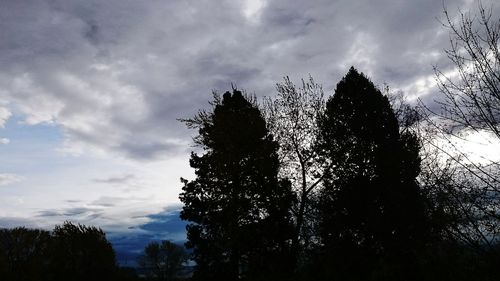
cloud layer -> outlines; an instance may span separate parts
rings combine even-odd
[[[415,1],[313,1],[301,2],[252,0],[242,1],[203,1],[199,2],[173,1],[57,1],[6,1],[0,10],[1,30],[0,55],[0,97],[9,103],[10,108],[23,114],[28,124],[54,123],[62,127],[65,137],[65,151],[78,154],[89,150],[100,153],[114,153],[129,159],[152,160],[187,151],[189,142],[188,132],[175,119],[190,116],[207,103],[212,89],[224,91],[233,83],[260,96],[274,94],[274,84],[287,74],[296,80],[311,73],[329,91],[352,64],[369,74],[377,84],[386,83],[398,89],[404,89],[408,95],[424,95],[432,84],[432,64],[447,66],[441,50],[447,46],[448,35],[438,21],[442,13],[442,2],[433,0]],[[446,1],[451,10],[472,5],[469,1]],[[11,114],[4,108],[0,108],[0,127]]]

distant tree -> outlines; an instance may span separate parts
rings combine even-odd
[[[182,179],[184,186],[180,198],[184,205],[180,218],[191,222],[187,227],[188,247],[193,249],[193,257],[196,262],[194,277],[204,280],[237,280],[244,277],[253,278],[271,278],[270,274],[286,274],[290,272],[283,267],[287,264],[288,241],[291,237],[292,232],[289,211],[293,198],[289,182],[278,180],[279,163],[277,151],[279,146],[268,131],[265,120],[255,103],[236,89],[232,93],[226,92],[222,98],[215,94],[212,103],[214,110],[210,112],[202,111],[192,119],[184,120],[188,127],[198,129],[198,136],[193,140],[205,153],[201,155],[191,153],[190,165],[195,169],[196,177],[193,181]]]
[[[44,230],[30,229],[22,227],[11,229],[0,229],[0,279],[8,281],[47,280],[48,268],[50,261],[48,253],[51,241],[50,233]]]
[[[311,75],[308,80],[302,80],[302,84],[299,88],[291,82],[289,77],[285,77],[283,82],[276,85],[278,95],[266,99],[264,105],[266,117],[270,130],[280,145],[279,154],[281,165],[280,173],[281,177],[290,179],[297,200],[292,209],[295,226],[295,231],[292,240],[292,250],[296,259],[306,257],[301,250],[308,249],[311,245],[311,238],[314,234],[317,196],[317,191],[321,185],[323,173],[323,167],[316,146],[318,131],[317,119],[323,112],[325,103],[322,86],[314,81]]]
[[[9,229],[0,229],[0,280],[12,281],[45,280],[55,281],[62,280],[127,280],[121,277],[129,276],[129,280],[135,280],[132,275],[119,271],[115,263],[114,252],[110,243],[106,240],[105,235],[100,229],[65,222],[62,226],[56,226],[52,232],[36,229],[19,228]]]
[[[146,272],[148,279],[152,280],[169,281],[175,280],[182,271],[184,267],[184,263],[188,260],[188,255],[183,246],[178,245],[168,241],[163,241],[160,243],[156,242],[152,242],[147,245],[144,250],[144,254],[139,259],[139,264],[142,270]]]
[[[114,279],[111,280],[122,281],[136,281],[140,280],[137,274],[136,268],[132,267],[117,267],[116,271],[114,275]]]
[[[95,227],[78,224],[74,224],[70,222],[66,222],[62,225],[57,225],[54,229],[52,233],[53,240],[51,248],[51,272],[53,276],[52,280],[73,280],[77,281],[84,280],[112,280],[116,268],[115,253],[104,232],[100,229]]]
[[[326,102],[326,110],[319,123],[320,133],[319,147],[326,160],[330,162],[321,196],[320,236],[327,256],[332,263],[326,263],[325,270],[328,276],[334,275],[341,279],[365,279],[380,275],[380,279],[401,278],[409,279],[416,274],[416,249],[421,247],[430,234],[424,198],[416,180],[420,171],[419,140],[410,130],[400,134],[398,121],[388,101],[366,76],[351,68],[345,77],[338,83],[334,95]]]
[[[123,281],[133,281],[144,280],[141,278],[139,278],[135,267],[131,267],[125,266],[124,267],[120,266],[116,268],[114,275],[114,279],[110,279],[110,280]]]

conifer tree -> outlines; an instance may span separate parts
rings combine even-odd
[[[321,198],[320,236],[326,252],[332,255],[330,259],[335,265],[326,267],[335,275],[353,279],[365,279],[377,272],[387,278],[409,270],[415,265],[415,251],[425,239],[429,230],[426,217],[424,199],[417,183],[416,178],[420,171],[419,144],[418,138],[410,132],[400,134],[398,122],[387,98],[361,73],[352,67],[347,74],[337,85],[334,95],[327,101],[326,110],[319,124],[320,130],[319,145],[322,154],[330,164]],[[406,268],[399,268],[404,263]]]
[[[180,198],[184,205],[180,218],[191,222],[187,227],[188,242],[187,246],[193,249],[193,258],[197,263],[193,277],[205,280],[236,280],[242,277],[264,278],[273,272],[278,273],[290,272],[281,267],[287,264],[286,255],[291,228],[289,210],[293,196],[289,182],[278,180],[279,163],[277,153],[278,145],[268,131],[265,121],[255,103],[247,98],[239,90],[233,90],[233,94],[226,92],[222,98],[214,94],[213,112],[202,111],[192,119],[184,120],[188,127],[198,129],[199,134],[195,139],[196,144],[205,152],[200,155],[191,153],[190,165],[195,169],[196,178],[191,181],[183,179],[184,187]]]

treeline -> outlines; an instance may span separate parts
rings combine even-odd
[[[62,225],[58,225],[51,231],[21,227],[9,229],[0,229],[0,280],[11,281],[58,281],[62,280],[129,281],[140,280],[163,281],[182,280],[189,279],[191,272],[188,261],[189,256],[184,247],[167,240],[158,242],[154,241],[145,246],[143,253],[138,256],[136,267],[120,267],[116,260],[115,252],[105,234],[100,228],[67,222]]]
[[[116,265],[115,253],[102,230],[98,228],[65,222],[63,225],[57,226],[51,231],[36,229],[30,229],[22,227],[10,229],[0,229],[0,280],[12,281],[51,280],[57,281],[68,280],[82,281],[93,280],[125,280],[135,280],[135,270],[128,268],[121,268]]]
[[[189,265],[189,256],[184,247],[181,245],[176,244],[170,241],[162,241],[160,242],[151,242],[144,248],[144,252],[138,259],[138,266],[137,270],[140,277],[146,280],[157,281],[164,281],[185,280],[190,278],[192,273],[191,267]]]
[[[441,167],[433,154],[423,146],[432,136],[420,132],[423,121],[435,122],[404,103],[392,102],[364,75],[352,67],[337,85],[333,95],[325,100],[321,86],[311,79],[298,88],[288,79],[277,85],[278,95],[259,105],[255,99],[236,89],[219,96],[215,92],[211,110],[201,111],[193,118],[182,120],[190,128],[199,130],[194,140],[201,152],[191,154],[190,164],[197,176],[192,180],[181,179],[184,185],[180,198],[184,205],[180,218],[191,222],[187,227],[187,247],[192,249],[192,258],[196,263],[192,280],[497,280],[500,273],[500,244],[494,239],[485,244],[473,235],[493,235],[498,226],[494,216],[486,219],[472,209],[464,212],[466,206],[472,207],[473,184],[461,189],[454,184],[453,176]],[[490,227],[471,232],[469,226],[483,220]]]

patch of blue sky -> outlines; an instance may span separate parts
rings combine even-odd
[[[20,175],[36,173],[43,173],[54,169],[54,166],[64,166],[73,160],[67,157],[63,157],[56,149],[62,145],[64,137],[60,127],[53,124],[42,123],[35,125],[31,125],[24,123],[22,117],[13,115],[6,123],[4,128],[0,129],[0,137],[10,140],[7,144],[0,145],[0,155],[2,155],[2,161],[0,161],[0,173],[11,173]]]
[[[12,216],[29,217],[41,209],[64,207],[70,199],[90,200],[102,195],[94,191],[99,187],[90,188],[92,184],[91,180],[98,172],[120,170],[124,168],[109,161],[98,161],[90,155],[73,156],[60,151],[64,141],[64,135],[62,130],[58,125],[44,123],[33,125],[25,124],[21,116],[14,115],[6,123],[4,128],[0,129],[0,138],[9,139],[8,143],[0,145],[0,174],[16,178],[11,182],[5,182],[0,188],[0,202],[3,206],[0,210],[0,216]]]

